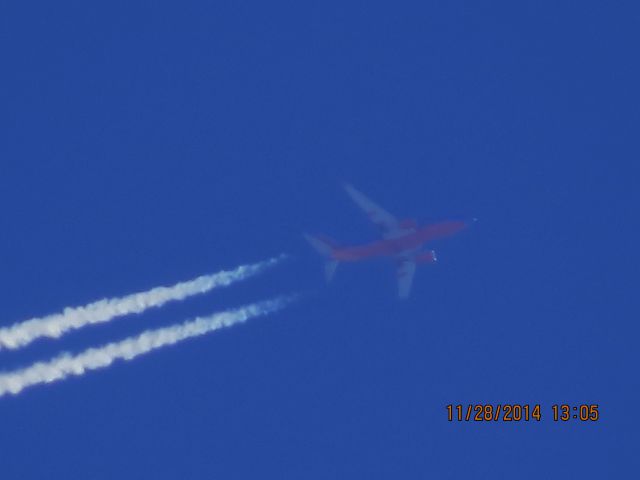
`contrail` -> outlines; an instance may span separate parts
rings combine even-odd
[[[103,299],[84,306],[64,308],[63,312],[21,322],[9,327],[0,328],[0,349],[16,349],[24,346],[41,337],[57,338],[69,331],[77,329],[87,325],[109,321],[117,317],[135,313],[140,313],[150,308],[163,306],[166,302],[181,300],[194,295],[204,293],[220,286],[225,286],[238,281],[246,279],[259,273],[283,260],[285,256],[282,255],[254,264],[240,266],[235,269],[198,277],[192,280],[176,284],[169,287],[157,287],[147,291],[132,294],[117,298]]]
[[[17,394],[27,387],[42,383],[51,383],[73,375],[80,376],[91,370],[105,368],[118,359],[129,360],[153,350],[219,329],[240,323],[257,316],[265,315],[279,310],[295,300],[296,295],[279,297],[204,317],[200,317],[184,323],[158,329],[146,331],[139,335],[127,338],[119,342],[110,343],[101,347],[88,349],[75,356],[65,353],[47,362],[37,362],[23,369],[0,374],[0,397],[7,394]]]

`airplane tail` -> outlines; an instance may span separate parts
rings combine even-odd
[[[334,275],[339,262],[333,258],[333,251],[337,246],[336,242],[326,237],[314,236],[306,234],[304,236],[309,243],[318,253],[327,258],[325,264],[325,278],[327,282],[330,282]]]

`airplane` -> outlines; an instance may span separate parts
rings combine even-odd
[[[342,246],[325,236],[304,234],[305,238],[315,250],[326,258],[325,275],[327,282],[331,280],[340,262],[356,262],[378,257],[390,257],[395,261],[398,286],[398,295],[400,299],[405,299],[409,296],[417,264],[436,264],[437,258],[434,250],[424,249],[425,243],[454,235],[474,223],[477,219],[466,221],[450,220],[419,226],[416,221],[411,219],[399,220],[349,184],[345,184],[344,188],[356,205],[364,211],[369,218],[381,231],[382,239],[362,245],[350,246]]]

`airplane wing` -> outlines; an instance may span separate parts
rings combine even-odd
[[[398,284],[398,295],[400,299],[405,299],[409,296],[416,267],[416,262],[412,259],[405,259],[398,262],[396,268],[396,273]]]
[[[349,184],[345,184],[344,187],[347,192],[354,201],[367,215],[371,221],[381,229],[384,238],[389,238],[397,236],[402,230],[397,219],[391,214],[383,209]]]

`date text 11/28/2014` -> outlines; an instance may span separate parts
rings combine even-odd
[[[482,404],[446,404],[447,421],[497,422],[541,421],[544,416],[543,409],[540,404]],[[586,403],[574,405],[566,404],[553,404],[550,409],[551,417],[553,421],[567,422],[571,421],[586,422],[595,422],[600,419],[599,404],[586,404]]]

